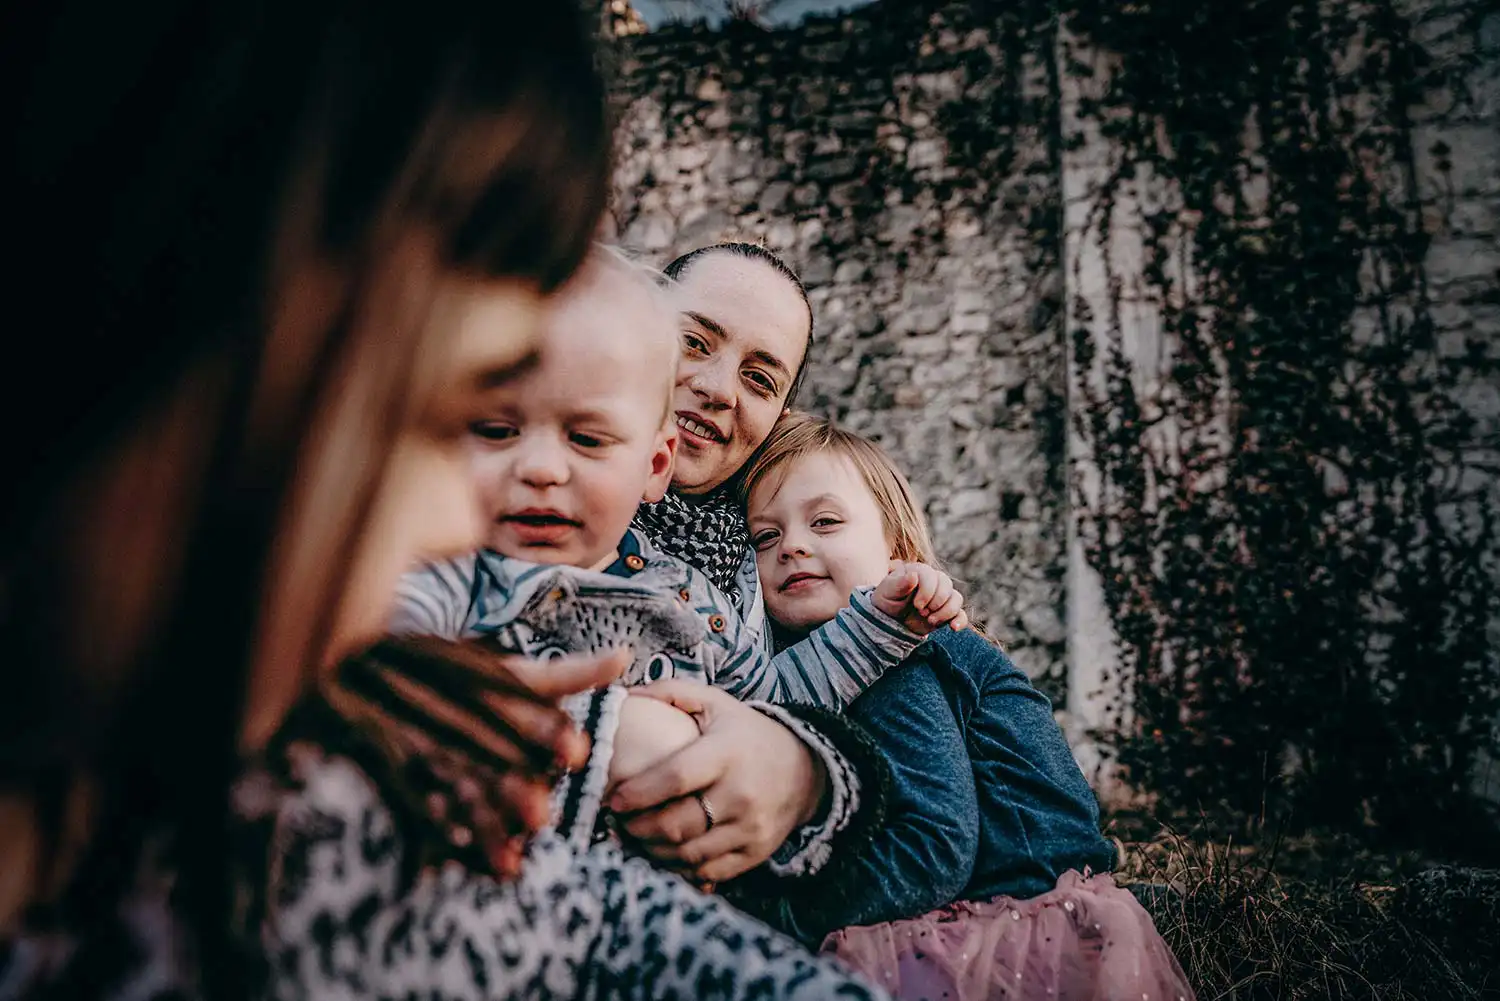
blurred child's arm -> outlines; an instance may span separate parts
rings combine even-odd
[[[479,571],[477,556],[470,556],[428,564],[403,576],[398,584],[395,609],[387,631],[399,635],[431,635],[453,640],[462,639],[466,633],[476,577]]]

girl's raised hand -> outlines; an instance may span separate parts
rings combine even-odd
[[[968,617],[963,607],[964,600],[950,576],[924,563],[892,560],[889,574],[877,587],[872,597],[876,607],[901,622],[904,627],[918,635],[926,635],[946,624],[955,630],[962,630],[968,627]]]

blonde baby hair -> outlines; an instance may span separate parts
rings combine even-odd
[[[670,341],[657,346],[663,357],[665,382],[663,408],[663,422],[668,423],[673,420],[672,398],[681,354],[677,324],[678,313],[668,294],[672,281],[664,272],[632,256],[616,245],[599,242],[594,244],[578,281],[589,281],[587,274],[591,266],[598,269],[597,274],[612,273],[623,279],[637,292],[642,295],[661,316],[664,330],[670,332]]]

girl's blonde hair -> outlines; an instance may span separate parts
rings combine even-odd
[[[833,421],[801,412],[790,412],[781,417],[747,468],[741,489],[746,504],[757,486],[769,482],[778,487],[790,463],[805,456],[817,454],[832,454],[848,459],[857,470],[880,510],[894,559],[920,562],[941,569],[931,538],[928,524],[907,479],[880,447],[867,438],[838,426]]]

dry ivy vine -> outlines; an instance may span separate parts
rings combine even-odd
[[[1427,67],[1390,0],[1353,4],[1281,0],[1203,2],[1079,0],[1069,18],[1077,37],[1119,57],[1103,100],[1079,109],[1098,118],[1119,161],[1094,220],[1106,240],[1116,196],[1142,179],[1177,198],[1144,206],[1145,276],[1176,358],[1155,399],[1138,398],[1124,349],[1117,297],[1099,341],[1085,329],[1070,331],[1080,372],[1102,363],[1103,385],[1086,394],[1077,428],[1091,445],[1106,489],[1079,519],[1118,637],[1131,720],[1116,750],[1133,781],[1158,794],[1167,811],[1226,807],[1242,818],[1273,811],[1297,824],[1371,828],[1398,840],[1458,847],[1494,821],[1469,782],[1477,756],[1495,748],[1500,693],[1489,629],[1497,608],[1494,513],[1481,500],[1456,494],[1454,470],[1473,428],[1452,397],[1456,365],[1435,356],[1407,108],[1415,102]],[[1193,288],[1170,263],[1187,233]],[[1169,425],[1178,433],[1171,460],[1152,447]],[[1071,58],[1062,72],[1090,75],[1094,63]]]

